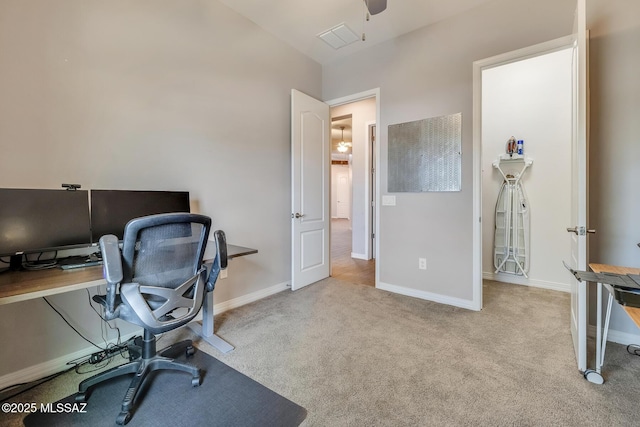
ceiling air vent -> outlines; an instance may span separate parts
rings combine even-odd
[[[350,28],[346,24],[342,23],[334,27],[319,34],[318,35],[322,40],[335,49],[338,49],[355,42],[361,38]]]

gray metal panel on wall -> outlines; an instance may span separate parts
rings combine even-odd
[[[461,190],[461,153],[462,113],[391,125],[388,128],[388,163],[389,167],[388,176],[388,192],[444,192]]]

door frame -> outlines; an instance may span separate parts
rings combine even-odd
[[[482,74],[484,70],[504,65],[570,48],[574,45],[575,38],[571,35],[524,48],[473,62],[473,177],[473,213],[472,217],[473,227],[472,237],[473,255],[473,275],[472,282],[473,292],[471,308],[478,311],[482,309],[482,180]]]
[[[369,172],[368,178],[372,188],[369,188],[367,204],[367,210],[369,213],[368,223],[370,227],[368,238],[367,255],[370,259],[377,259],[375,243],[376,230],[375,222],[377,217],[376,213],[377,199],[377,184],[376,180],[378,171],[376,163],[377,157],[377,131],[378,127],[375,121],[365,122],[367,139],[366,143],[369,148]],[[373,135],[371,133],[373,127]]]
[[[380,252],[379,247],[380,243],[379,224],[379,205],[380,195],[379,191],[380,183],[379,171],[380,167],[380,143],[380,88],[376,88],[330,100],[324,102],[331,107],[347,104],[371,98],[375,98],[376,102],[376,138],[375,154],[376,164],[371,166],[371,159],[370,146],[367,142],[365,149],[366,170],[371,171],[372,167],[376,170],[375,183],[370,183],[371,179],[367,178],[365,184],[365,194],[370,194],[372,184],[375,188],[375,213],[371,208],[365,209],[367,218],[365,218],[365,234],[370,242],[370,237],[372,232],[376,235],[374,251],[377,257],[375,265],[375,286],[378,287],[379,279],[379,271],[380,261],[379,256]],[[371,214],[375,219],[374,231],[369,229],[371,222]],[[370,243],[367,243],[364,248],[368,251],[367,256],[371,259],[371,252],[369,251]]]

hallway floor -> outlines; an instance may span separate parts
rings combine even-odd
[[[331,257],[332,269],[331,276],[341,280],[353,283],[375,286],[375,260],[365,260],[355,259],[351,257],[352,247],[352,234],[349,225],[349,219],[332,219],[331,228]]]

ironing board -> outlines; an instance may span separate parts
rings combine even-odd
[[[522,275],[528,278],[530,251],[530,233],[529,204],[521,180],[527,168],[531,166],[533,161],[523,155],[513,154],[509,155],[503,154],[493,163],[493,167],[499,171],[503,178],[495,209],[494,262],[495,272]]]

